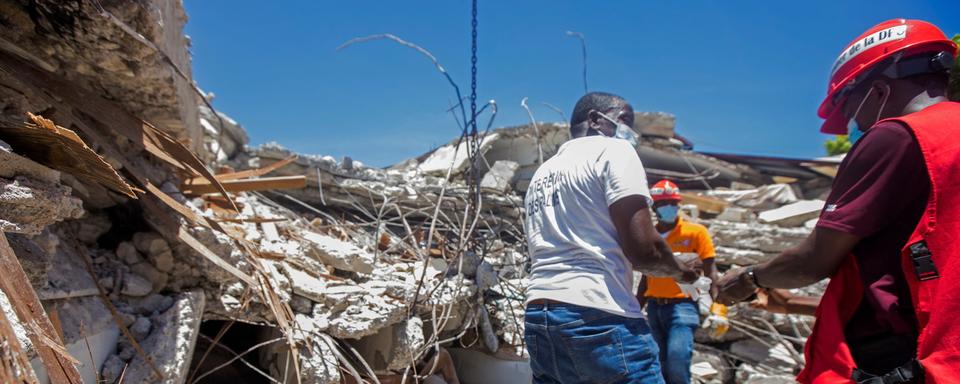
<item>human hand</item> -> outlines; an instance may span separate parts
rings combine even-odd
[[[728,271],[715,285],[718,291],[715,301],[725,305],[733,305],[748,298],[755,293],[758,288],[754,283],[750,275],[745,272],[749,269],[745,268]]]
[[[751,307],[764,310],[773,313],[788,313],[788,302],[793,296],[789,291],[774,289],[760,289],[757,293],[757,299],[750,303]]]
[[[676,279],[678,283],[688,284],[692,284],[701,276],[703,268],[703,262],[694,253],[693,257],[684,257],[685,254],[679,254],[677,258],[676,256],[681,273],[680,277]]]

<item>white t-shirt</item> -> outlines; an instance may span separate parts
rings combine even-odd
[[[603,136],[588,136],[571,140],[563,144],[555,155],[539,167],[532,179],[525,198],[526,215],[525,226],[532,262],[527,302],[537,299],[548,299],[606,311],[623,316],[636,318],[643,316],[641,308],[633,293],[633,280],[632,266],[621,249],[608,207],[621,198],[632,195],[644,196],[651,202],[644,168],[635,150],[627,141]]]

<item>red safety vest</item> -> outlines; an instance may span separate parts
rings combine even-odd
[[[919,334],[917,356],[925,370],[926,383],[960,383],[960,269],[960,103],[942,102],[915,113],[884,121],[897,121],[909,127],[918,141],[930,178],[931,192],[923,215],[902,252],[903,271],[910,288],[919,326]],[[844,337],[844,328],[860,304],[864,291],[855,257],[847,257],[832,277],[816,313],[816,322],[805,348],[806,367],[797,377],[798,382],[815,384],[852,383],[851,377],[855,364]]]

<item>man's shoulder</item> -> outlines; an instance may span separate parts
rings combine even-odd
[[[696,233],[704,233],[708,232],[707,227],[701,224],[691,221],[685,220],[680,223],[683,232]]]

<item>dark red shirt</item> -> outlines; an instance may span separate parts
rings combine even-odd
[[[846,337],[849,344],[855,345],[891,335],[915,335],[918,328],[911,300],[911,295],[902,270],[900,253],[921,218],[930,190],[927,170],[918,144],[908,127],[896,122],[885,122],[872,127],[854,146],[842,163],[817,226],[856,235],[861,238],[853,251],[858,263],[865,294],[860,306],[846,328]]]

